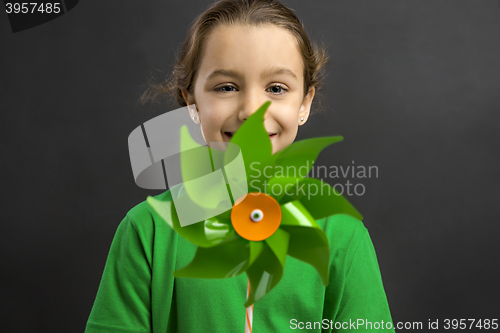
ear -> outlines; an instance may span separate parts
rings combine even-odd
[[[195,104],[194,103],[194,98],[190,95],[184,90],[182,90],[182,94],[184,99],[186,102],[191,119],[197,124],[201,123],[200,122],[200,118]]]
[[[304,97],[303,101],[300,107],[298,118],[298,125],[301,126],[306,123],[309,117],[312,103],[315,93],[315,87],[311,87],[309,90],[308,94]]]

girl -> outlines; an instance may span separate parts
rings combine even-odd
[[[267,100],[273,101],[265,116],[264,125],[270,137],[274,154],[294,142],[299,127],[305,124],[309,116],[313,99],[321,83],[321,74],[326,60],[325,51],[311,44],[298,18],[277,0],[222,0],[213,4],[195,20],[186,39],[181,56],[174,69],[172,82],[154,86],[144,96],[155,98],[164,93],[173,92],[180,105],[198,106],[189,108],[193,121],[200,124],[206,142],[228,141],[243,122]],[[87,332],[243,332],[245,327],[244,307],[248,279],[244,274],[229,280],[174,278],[172,272],[187,265],[193,257],[196,247],[177,235],[144,201],[130,210],[119,226],[112,244],[97,296],[87,324]],[[320,332],[359,330],[369,331],[380,325],[387,331],[393,331],[390,314],[372,242],[363,223],[345,215],[338,215],[317,221],[327,235],[330,243],[330,283],[324,288],[316,272],[311,266],[288,256],[283,279],[268,295],[254,305],[253,331],[258,332],[285,332],[298,329]],[[165,201],[168,191],[156,197]]]

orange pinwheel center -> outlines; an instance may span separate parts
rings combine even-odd
[[[261,241],[271,236],[279,227],[281,220],[281,211],[279,203],[273,198],[265,193],[255,192],[243,196],[237,200],[233,206],[231,213],[231,218],[232,224],[236,232],[242,237],[248,240],[255,241]]]

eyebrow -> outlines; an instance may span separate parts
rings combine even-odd
[[[294,72],[287,68],[281,67],[272,67],[261,74],[261,78],[263,78],[274,75],[278,75],[282,74],[290,76],[296,80],[299,80]],[[227,76],[236,78],[240,79],[244,76],[241,73],[235,70],[227,69],[220,69],[214,71],[208,75],[207,80],[211,79],[217,76]]]

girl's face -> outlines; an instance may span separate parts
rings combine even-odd
[[[191,116],[200,120],[203,135],[207,143],[214,142],[228,141],[246,119],[268,100],[272,102],[265,115],[264,125],[270,137],[273,147],[273,153],[281,150],[291,144],[295,138],[299,127],[307,121],[315,91],[311,89],[308,95],[304,98],[303,60],[298,46],[291,33],[282,28],[270,24],[258,27],[243,25],[219,26],[210,33],[205,43],[200,65],[194,80],[194,97],[183,90],[183,95],[188,105],[195,104],[197,108],[190,108]]]

